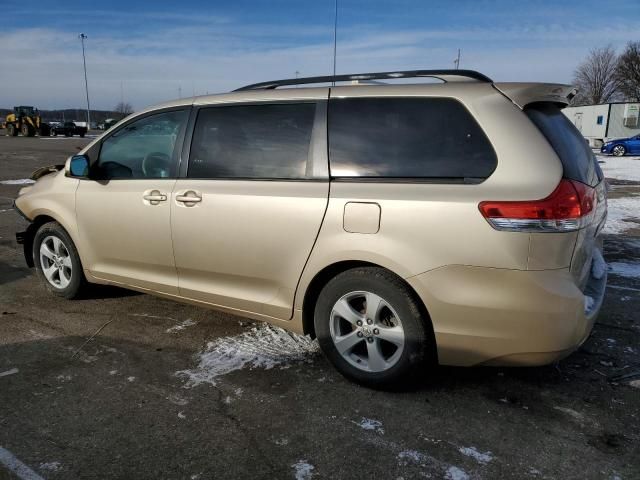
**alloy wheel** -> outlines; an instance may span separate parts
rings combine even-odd
[[[40,245],[39,253],[40,263],[44,276],[51,285],[59,289],[65,289],[69,284],[72,277],[72,262],[69,251],[61,239],[56,236],[51,235],[44,238]]]
[[[388,302],[378,295],[368,291],[354,291],[342,296],[333,306],[330,317],[330,333],[335,348],[348,363],[358,369],[367,372],[381,372],[391,368],[400,360],[405,342],[405,333],[400,319],[396,312]]]

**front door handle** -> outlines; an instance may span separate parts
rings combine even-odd
[[[163,193],[162,193],[158,190],[153,190],[149,192],[147,192],[143,195],[143,199],[147,201],[152,205],[156,205],[160,202],[166,201],[167,199],[167,195]]]
[[[197,203],[202,201],[202,196],[197,191],[190,190],[176,196],[176,201],[185,204],[185,206],[193,206]]]

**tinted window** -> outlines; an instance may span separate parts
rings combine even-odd
[[[175,150],[177,138],[186,120],[186,111],[178,111],[166,112],[148,116],[128,124],[115,132],[103,141],[97,164],[92,167],[92,176],[103,179],[124,178],[168,178],[175,177],[177,172],[177,156]]]
[[[492,173],[497,163],[495,152],[481,129],[462,104],[452,99],[436,98],[355,98],[331,100],[329,110],[330,174],[335,177],[374,177],[464,179],[484,179]]]
[[[254,178],[277,179],[301,179],[306,177],[310,143],[315,111],[315,104],[281,104],[219,107],[202,109],[198,115],[191,147],[188,172],[189,178]]]
[[[525,112],[551,145],[562,162],[565,178],[595,186],[602,177],[596,158],[586,140],[572,123],[561,111],[556,105],[546,103],[532,105],[526,108]]]

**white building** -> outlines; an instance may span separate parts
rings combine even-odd
[[[599,147],[609,139],[624,138],[640,134],[640,123],[639,119],[640,103],[619,102],[615,103],[564,108],[563,112],[589,142],[591,147]]]

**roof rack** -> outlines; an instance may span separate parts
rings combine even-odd
[[[492,83],[491,79],[483,74],[473,70],[451,69],[443,69],[441,70],[418,70],[366,73],[322,76],[277,80],[252,84],[239,88],[233,91],[261,90],[268,89],[273,89],[284,86],[308,84],[339,82],[358,80],[398,79],[403,78],[418,78],[423,77],[440,79],[445,82],[468,81],[477,81],[487,83]]]

